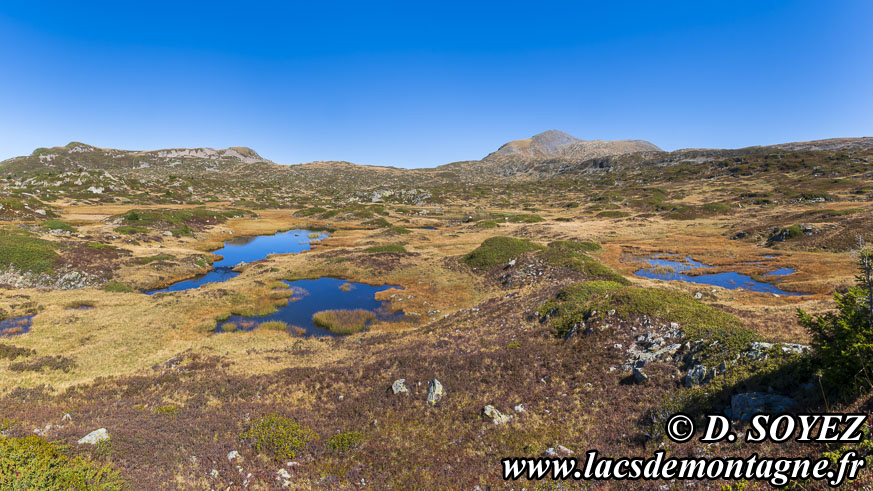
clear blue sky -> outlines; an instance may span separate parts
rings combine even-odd
[[[873,136],[873,1],[851,1],[537,2],[477,4],[470,2],[275,2],[45,2],[4,0],[0,12],[0,159],[30,153],[34,148],[80,141],[98,146],[129,149],[248,146],[280,164],[339,159],[366,164],[423,167],[484,156],[504,142],[554,128],[588,139],[644,138],[668,150],[690,147],[735,147],[831,137]]]

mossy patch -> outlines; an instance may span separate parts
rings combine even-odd
[[[36,273],[51,273],[56,264],[61,260],[56,251],[58,245],[53,242],[37,238],[26,232],[10,228],[0,229],[0,267],[12,267],[20,271]]]
[[[510,237],[499,236],[486,239],[479,247],[462,257],[462,261],[469,266],[476,268],[489,268],[497,265],[506,263],[513,258],[525,252],[542,249],[542,247],[528,240]]]
[[[403,244],[390,244],[386,245],[369,247],[364,251],[369,254],[388,253],[406,253],[407,251]]]

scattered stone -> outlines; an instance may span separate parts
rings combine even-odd
[[[634,383],[638,385],[643,384],[648,381],[648,376],[639,368],[634,368],[633,373]]]
[[[483,415],[486,417],[491,419],[494,425],[499,425],[507,423],[511,420],[511,416],[506,415],[502,413],[493,406],[491,405],[486,405],[483,409]]]
[[[693,387],[697,385],[701,385],[705,383],[707,375],[707,371],[705,366],[701,364],[697,364],[690,369],[683,380],[684,385],[689,388]]]
[[[292,476],[286,469],[280,468],[276,474],[276,479],[279,484],[282,488],[287,488],[291,486],[291,480]]]
[[[562,445],[558,445],[555,447],[551,447],[547,449],[543,454],[550,457],[571,457],[574,453],[573,451]]]
[[[442,385],[437,379],[433,379],[429,384],[428,388],[427,397],[427,403],[432,406],[436,404],[444,397],[445,393],[444,389]]]
[[[90,444],[95,445],[102,441],[110,440],[110,436],[108,432],[105,428],[101,428],[93,431],[79,440],[78,439],[78,444]]]
[[[227,455],[227,460],[232,462],[235,459],[239,459],[240,461],[244,460],[237,450],[231,450]]]
[[[70,414],[69,413],[65,413],[62,418],[62,422],[64,422],[71,421],[72,419]]]
[[[404,394],[408,394],[408,390],[405,384],[405,379],[398,379],[393,382],[391,389],[394,394],[398,394],[402,393]]]
[[[526,409],[522,403],[518,404],[513,408],[515,412],[520,412],[518,413],[525,412],[526,412]]]
[[[694,294],[694,298],[700,300],[698,299],[702,299],[703,295],[701,292],[698,292]]]

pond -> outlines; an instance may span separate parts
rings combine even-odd
[[[306,336],[335,336],[335,334],[316,326],[311,319],[315,313],[327,310],[351,310],[362,309],[375,313],[375,320],[392,321],[403,318],[403,311],[393,312],[388,311],[389,303],[375,299],[375,294],[385,290],[398,287],[387,285],[375,286],[331,278],[314,279],[285,282],[295,293],[287,305],[272,314],[252,317],[232,316],[227,321],[220,323],[216,331],[221,332],[221,326],[231,323],[239,330],[252,330],[262,323],[270,321],[282,321],[292,326],[303,328]]]
[[[242,261],[248,263],[266,258],[269,254],[280,254],[297,253],[311,249],[311,241],[317,241],[327,237],[327,233],[297,229],[272,235],[241,237],[236,237],[225,242],[223,247],[212,253],[223,257],[212,264],[213,268],[210,272],[192,279],[177,282],[165,288],[149,290],[143,292],[150,295],[157,293],[182,291],[197,288],[205,284],[226,281],[240,274],[231,270]]]
[[[663,259],[663,254],[642,260],[649,263],[652,267],[640,269],[633,274],[637,276],[653,279],[669,281],[680,281],[722,287],[728,289],[744,289],[749,291],[770,293],[789,296],[801,296],[806,294],[785,291],[769,283],[757,281],[750,276],[734,272],[727,272],[697,275],[689,275],[684,272],[697,269],[709,269],[713,267],[696,261],[689,257],[685,257],[684,261],[668,259]],[[781,276],[795,273],[791,268],[783,268],[763,275]]]
[[[29,332],[31,325],[33,315],[7,319],[0,321],[0,337],[6,337],[23,334]]]

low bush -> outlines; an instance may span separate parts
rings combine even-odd
[[[59,230],[69,232],[74,232],[76,229],[69,224],[60,220],[54,219],[52,220],[48,220],[43,223],[41,228],[44,230]]]
[[[102,466],[84,457],[70,458],[62,447],[35,436],[28,436],[21,438],[0,437],[0,489],[74,489],[121,490],[127,487],[117,472],[107,465]]]
[[[504,264],[513,258],[527,251],[539,250],[543,247],[526,240],[511,237],[499,236],[486,239],[479,247],[462,257],[461,261],[471,267],[478,268],[489,268],[500,264]]]
[[[353,310],[328,310],[315,313],[312,318],[314,324],[319,327],[334,333],[343,335],[352,334],[360,331],[376,318],[376,314],[368,310],[358,309]]]
[[[0,358],[4,358],[10,360],[14,360],[19,357],[28,357],[34,355],[36,352],[32,349],[19,347],[11,345],[0,343]]]
[[[153,262],[160,261],[167,261],[175,259],[175,257],[169,254],[164,253],[160,253],[155,255],[146,257],[140,257],[136,259],[137,263],[142,264],[149,264]]]
[[[30,371],[41,372],[45,369],[52,370],[59,370],[67,373],[71,371],[76,365],[75,361],[69,358],[59,355],[53,356],[43,356],[29,361],[15,362],[10,364],[8,368],[13,371],[18,372]]]
[[[59,262],[60,258],[56,251],[58,245],[53,242],[34,237],[30,234],[17,230],[7,228],[0,230],[0,267],[13,267],[20,271],[38,273],[51,273],[55,265]]]
[[[607,218],[621,218],[625,217],[630,216],[630,213],[622,211],[614,210],[603,211],[598,213],[597,216]]]
[[[385,253],[406,253],[407,251],[402,244],[387,244],[389,245],[375,246],[365,249],[365,252],[370,254]]]
[[[359,431],[349,431],[338,433],[327,438],[326,445],[329,450],[339,453],[346,453],[349,451],[359,447],[365,440],[364,434]]]
[[[536,214],[520,214],[516,215],[509,216],[507,221],[514,223],[536,223],[544,221],[544,218]]]
[[[305,448],[309,443],[318,439],[318,435],[310,428],[297,422],[290,418],[275,414],[271,414],[258,419],[253,422],[250,428],[241,435],[241,439],[249,442],[256,452],[278,461],[295,458],[297,452]]]
[[[103,291],[122,293],[132,292],[135,290],[131,286],[118,282],[110,282],[103,286]]]
[[[480,228],[487,229],[500,227],[497,221],[488,219],[486,220],[482,220],[474,224],[475,227]]]
[[[591,280],[608,280],[623,284],[630,284],[628,280],[601,263],[582,252],[589,246],[583,243],[568,241],[557,241],[549,244],[547,248],[540,252],[539,256],[555,266],[570,268],[583,274]]]

